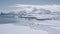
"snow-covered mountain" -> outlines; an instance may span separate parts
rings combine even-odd
[[[38,9],[34,8],[31,13],[40,14],[50,14],[51,12],[52,11],[48,10],[42,8]]]

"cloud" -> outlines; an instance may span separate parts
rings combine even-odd
[[[7,7],[16,8],[15,12],[16,11],[17,11],[21,10],[20,11],[24,10],[28,12],[31,12],[34,8],[39,9],[41,8],[46,9],[52,11],[60,11],[60,5],[31,5],[21,4],[18,4],[10,6]]]

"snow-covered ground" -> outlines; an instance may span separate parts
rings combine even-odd
[[[48,34],[48,32],[43,30],[36,30],[29,28],[31,27],[23,26],[18,26],[11,24],[0,24],[0,34]]]
[[[0,20],[0,34],[60,34],[60,20],[36,20],[36,19],[29,19],[29,18],[3,18],[2,20]],[[5,23],[1,23],[3,20]],[[11,22],[16,22],[16,23],[11,23]],[[5,20],[4,20],[5,19]]]

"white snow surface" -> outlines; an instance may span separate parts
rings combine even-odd
[[[0,34],[48,34],[48,32],[43,30],[35,30],[30,28],[26,26],[18,26],[11,24],[0,24]]]
[[[6,22],[5,23],[1,23],[0,26],[0,34],[60,34],[60,20],[39,20],[26,18],[4,18],[1,20],[0,21],[4,22],[2,21]],[[14,21],[15,22],[16,21],[18,23],[6,23],[7,22],[11,22]],[[57,19],[57,18],[56,17],[56,19]],[[13,19],[13,20],[12,21],[12,19]]]

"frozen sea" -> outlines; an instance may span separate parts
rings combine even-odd
[[[39,20],[28,18],[20,18],[16,17],[14,18],[2,17],[0,15],[0,34],[60,34],[60,20]]]

